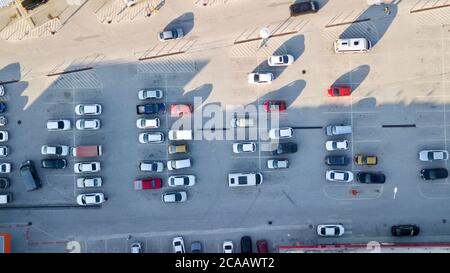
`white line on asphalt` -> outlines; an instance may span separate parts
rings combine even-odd
[[[442,81],[444,84],[445,86],[445,69],[444,71],[445,62],[443,57],[441,57],[441,61],[442,67],[441,72],[442,70],[441,76],[442,74]],[[443,33],[444,29],[442,27],[441,29],[441,36],[440,34],[441,40],[441,50],[443,54],[445,54],[444,47],[444,42]],[[445,140],[444,145],[444,149],[447,150],[447,136],[446,131],[448,130],[444,130],[444,138]],[[444,118],[444,124],[446,124],[446,103],[443,103],[444,110],[443,114]],[[444,101],[446,101],[446,93],[445,88],[442,89],[444,97]],[[446,168],[448,168],[448,163],[446,159],[445,164]]]
[[[354,111],[350,110],[352,111],[323,111],[322,114],[352,114],[350,113],[357,114],[376,114],[382,112],[380,111]]]
[[[365,143],[378,142],[382,142],[382,140],[352,140],[353,143]]]

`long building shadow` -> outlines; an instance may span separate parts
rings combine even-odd
[[[353,93],[361,84],[367,77],[370,71],[370,66],[368,65],[361,65],[350,71],[342,75],[337,79],[335,81],[332,85],[333,86],[350,86],[351,88],[351,92]]]

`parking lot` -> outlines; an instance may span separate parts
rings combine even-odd
[[[450,89],[450,27],[432,18],[441,18],[449,8],[428,12],[427,16],[410,14],[408,1],[391,5],[392,14],[383,17],[383,7],[367,7],[363,1],[352,0],[347,6],[371,16],[372,21],[327,28],[323,27],[327,19],[347,11],[331,0],[321,2],[320,13],[306,16],[307,26],[295,33],[272,38],[259,50],[260,41],[232,44],[242,31],[237,27],[244,19],[226,27],[217,41],[228,40],[221,46],[202,47],[202,36],[207,41],[213,30],[202,25],[206,11],[194,9],[195,25],[185,38],[198,40],[189,52],[170,56],[138,61],[129,57],[96,63],[92,69],[64,75],[24,77],[25,68],[33,67],[33,74],[53,66],[55,62],[39,65],[37,56],[31,61],[1,63],[0,80],[4,82],[16,77],[20,82],[5,84],[8,124],[10,155],[0,162],[12,162],[11,185],[15,205],[29,208],[0,209],[0,231],[11,232],[19,252],[68,252],[67,242],[78,241],[81,252],[127,252],[132,241],[145,242],[145,252],[171,252],[171,238],[182,235],[186,244],[198,240],[202,241],[206,252],[220,252],[222,240],[233,239],[236,248],[241,235],[251,235],[254,240],[267,239],[272,252],[280,245],[306,244],[389,242],[447,242],[450,234],[447,222],[450,184],[447,178],[431,184],[420,179],[419,170],[430,167],[447,167],[447,163],[425,163],[418,160],[418,152],[425,149],[448,149],[448,93]],[[197,107],[190,118],[195,140],[179,142],[189,145],[186,155],[169,155],[167,132],[181,121],[169,114],[147,115],[161,119],[161,128],[144,131],[161,131],[167,138],[162,144],[139,144],[137,135],[145,130],[136,128],[136,105],[141,104],[136,93],[143,88],[164,90],[164,104],[189,103]],[[102,189],[76,189],[73,164],[84,160],[68,156],[68,168],[57,170],[42,169],[40,149],[43,144],[86,145],[102,145],[103,154],[93,161],[101,161]],[[265,100],[286,100],[287,110],[276,116],[266,116],[263,111],[248,113],[258,122],[257,127],[244,129],[231,128],[230,121],[238,107],[260,108]],[[272,157],[266,136],[272,124],[294,128],[294,137],[288,140],[298,144],[298,153]],[[384,172],[386,184],[335,183],[325,180],[325,172],[329,169]],[[160,195],[170,190],[166,180],[173,174],[195,174],[197,183],[187,189],[188,201],[180,204],[163,204]],[[102,104],[101,129],[97,131],[82,131],[74,129],[77,118],[73,108],[80,103],[97,103]],[[368,54],[334,54],[333,41],[343,36],[370,38],[374,46]],[[345,137],[351,146],[342,152],[326,152],[325,141],[343,137],[326,137],[325,127],[334,124],[352,124],[353,133]],[[379,163],[374,167],[358,166],[353,162],[345,167],[328,167],[323,161],[327,154],[343,154],[351,158],[360,153],[377,155]],[[163,161],[190,157],[192,164],[191,168],[154,174],[139,171],[139,161]],[[26,193],[19,174],[19,165],[26,160],[33,160],[44,186],[37,191]],[[255,187],[229,188],[226,175],[233,172],[262,172],[265,182]],[[100,208],[78,207],[75,200],[77,194],[102,191],[108,199]],[[243,132],[256,136],[256,153],[233,154],[232,145]],[[342,223],[347,230],[341,238],[318,238],[314,227],[323,223]],[[390,237],[390,226],[402,223],[420,225],[421,235],[413,238]],[[132,181],[148,177],[157,177],[163,179],[163,189],[134,191]],[[281,68],[266,66],[267,57],[279,53],[290,53],[296,58],[293,65]],[[250,85],[247,81],[247,73],[271,71],[276,79],[268,85]],[[254,13],[255,20],[247,27],[258,29],[273,22],[261,23],[256,17],[267,8],[281,15],[288,5],[270,6],[271,1],[264,1],[264,5]],[[50,119],[70,119],[73,130],[49,133],[44,125]],[[179,14],[176,4],[167,3],[154,24],[163,25]],[[347,97],[328,97],[326,91],[333,83],[352,86],[352,95]],[[288,170],[267,169],[267,159],[286,158],[290,164]],[[156,43],[156,31],[147,31],[144,37],[150,37],[149,42],[137,45],[147,48]],[[247,2],[232,1],[230,5],[230,13],[241,5],[245,11],[252,6]],[[31,208],[61,203],[74,208]],[[220,15],[218,5],[210,7],[211,17]],[[169,41],[168,46],[176,46],[175,41]],[[215,139],[207,139],[214,133]]]

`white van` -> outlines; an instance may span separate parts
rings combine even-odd
[[[261,184],[263,181],[263,177],[261,173],[257,172],[258,173],[231,173],[228,175],[228,179],[229,187],[234,187],[251,186],[255,186]]]
[[[352,129],[351,125],[330,125],[326,127],[326,131],[325,131],[327,136],[343,135],[352,133]]]
[[[10,193],[4,193],[0,194],[0,205],[3,204],[7,204],[12,202],[12,194]]]
[[[339,39],[334,42],[334,49],[336,53],[362,53],[367,52],[371,49],[371,45],[370,41],[364,38],[353,38],[351,39]]]
[[[167,166],[168,170],[182,169],[185,168],[191,167],[191,162],[189,158],[185,159],[173,160],[170,160],[167,162]]]
[[[170,130],[168,133],[169,140],[192,140],[193,135],[192,130]]]

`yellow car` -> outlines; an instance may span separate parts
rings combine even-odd
[[[367,166],[376,165],[377,163],[377,157],[375,156],[367,156],[360,154],[359,155],[355,155],[354,160],[357,165],[369,165]]]

